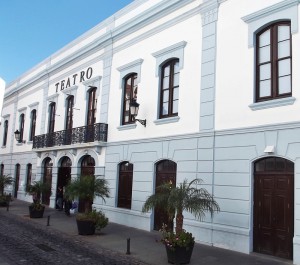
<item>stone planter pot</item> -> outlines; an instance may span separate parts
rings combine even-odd
[[[190,245],[192,246],[184,247],[175,247],[175,251],[174,249],[171,249],[166,246],[165,245],[168,259],[168,262],[174,264],[186,264],[190,263],[190,260],[192,255],[194,244]]]
[[[95,222],[88,220],[76,220],[77,224],[78,232],[79,235],[91,235],[95,234]]]
[[[43,218],[44,210],[45,210],[45,206],[42,206],[41,209],[37,209],[34,207],[30,205],[29,208],[30,219],[31,218]]]

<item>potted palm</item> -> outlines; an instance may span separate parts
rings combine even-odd
[[[13,184],[14,182],[13,178],[8,175],[0,175],[0,206],[6,206],[8,205],[10,200],[11,200],[11,196],[10,194],[8,195],[4,193],[4,191],[5,187],[6,187]]]
[[[147,212],[155,207],[159,207],[167,212],[170,219],[173,220],[175,217],[176,223],[175,232],[164,225],[160,231],[162,232],[162,242],[166,248],[169,263],[182,264],[186,264],[190,262],[195,240],[191,233],[188,232],[183,229],[183,222],[184,218],[183,213],[185,211],[192,213],[197,219],[202,220],[206,212],[210,212],[211,216],[215,212],[219,212],[219,206],[210,193],[205,188],[201,188],[197,185],[203,184],[201,179],[195,179],[190,182],[185,180],[177,186],[172,185],[172,183],[167,183],[157,187],[156,193],[147,198],[146,202],[144,203],[142,211]]]
[[[47,193],[51,192],[51,186],[47,183],[40,181],[36,181],[32,183],[34,184],[29,184],[26,188],[26,192],[32,195],[33,201],[34,202],[30,205],[29,206],[29,210],[30,218],[42,218],[44,213],[45,206],[41,203],[41,198],[43,193]]]
[[[110,193],[107,180],[98,178],[92,175],[88,175],[86,176],[80,176],[77,178],[72,180],[66,187],[65,194],[65,198],[68,200],[73,200],[78,198],[84,202],[84,213],[80,213],[76,214],[76,219],[78,231],[78,235],[93,235],[96,229],[100,230],[100,229],[105,227],[108,223],[108,219],[102,211],[97,211],[92,208],[93,201],[96,196],[101,197],[105,203],[105,198],[108,198]]]

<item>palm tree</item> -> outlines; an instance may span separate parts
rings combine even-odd
[[[43,193],[47,193],[51,192],[51,188],[50,184],[45,182],[39,181],[34,181],[33,184],[28,185],[26,189],[27,193],[28,193],[33,196],[33,202],[36,203],[40,204],[41,202],[41,197]]]
[[[177,186],[173,186],[172,183],[167,183],[157,187],[156,193],[150,196],[146,201],[143,207],[142,211],[146,212],[156,207],[161,207],[159,208],[165,209],[168,215],[171,220],[176,216],[176,234],[183,232],[183,210],[191,213],[197,218],[201,220],[205,215],[206,212],[210,212],[212,216],[215,211],[218,212],[220,209],[218,203],[214,199],[212,195],[204,188],[196,187],[204,182],[200,179],[195,179],[188,183],[186,179]]]
[[[8,175],[0,175],[0,196],[3,196],[4,194],[4,189],[5,187],[10,185],[13,184],[14,180],[13,178]]]
[[[109,193],[110,193],[107,180],[103,179],[95,178],[96,177],[92,175],[88,175],[86,176],[81,176],[73,180],[66,186],[65,195],[67,198],[72,199],[79,197],[78,198],[84,201],[85,207],[85,213],[88,213],[92,211],[92,204],[95,197],[98,196],[102,198],[105,202],[105,198],[109,198]]]

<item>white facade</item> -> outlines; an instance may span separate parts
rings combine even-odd
[[[154,213],[140,213],[146,198],[154,192],[158,174],[157,165],[164,160],[176,163],[176,182],[181,183],[185,179],[201,178],[220,205],[221,211],[212,218],[208,215],[201,223],[188,213],[185,213],[184,225],[187,230],[192,232],[198,242],[230,249],[246,253],[259,252],[293,259],[294,264],[300,264],[300,184],[299,180],[300,152],[300,115],[299,90],[300,80],[297,72],[300,67],[299,47],[300,43],[298,13],[300,0],[203,0],[136,0],[36,66],[6,87],[2,112],[0,139],[0,164],[4,166],[3,173],[19,178],[18,185],[8,190],[21,200],[31,201],[30,197],[25,194],[29,163],[32,168],[31,181],[45,179],[45,163],[51,159],[52,171],[51,177],[52,193],[49,203],[50,207],[55,207],[56,191],[63,161],[67,157],[71,162],[71,177],[80,175],[85,157],[94,158],[94,174],[107,179],[110,184],[111,196],[104,205],[100,199],[94,200],[94,206],[104,209],[111,221],[146,230],[152,230],[156,223]],[[259,162],[274,158],[275,168],[283,163],[294,168],[278,172],[279,176],[289,175],[293,183],[289,183],[292,205],[288,204],[287,214],[279,213],[290,219],[292,226],[287,225],[290,238],[283,242],[291,244],[291,252],[278,251],[282,246],[275,240],[273,254],[255,245],[260,232],[257,221],[260,210],[254,201],[262,194],[255,181],[263,175],[258,171]],[[272,94],[273,98],[264,98],[257,94],[265,92],[256,89],[258,83],[270,79],[258,80],[259,67],[256,54],[262,51],[256,41],[260,33],[269,28],[276,30],[280,23],[286,23],[290,30],[290,39],[284,41],[292,48],[290,53],[291,69],[278,77],[291,77],[291,90],[283,96]],[[162,115],[162,69],[169,63],[174,62],[179,72],[178,91],[172,80],[174,92],[172,102],[178,110],[174,115]],[[134,92],[140,105],[138,119],[146,119],[146,126],[136,123],[124,122],[124,100],[125,80],[134,73],[138,89]],[[81,134],[87,134],[89,94],[95,88],[95,123],[108,124],[107,138],[95,138],[91,141],[79,140]],[[130,206],[121,207],[120,198],[121,168],[124,162],[133,165]],[[74,96],[72,128],[85,127],[75,132],[76,141],[66,144],[67,98]],[[55,103],[56,108],[54,129],[55,137],[59,144],[40,142],[41,146],[35,145],[43,134],[49,135],[50,119],[50,105]],[[16,142],[14,132],[21,129],[20,118],[25,116],[22,142]],[[36,110],[35,137],[31,140],[32,110]],[[8,126],[4,145],[4,126],[5,120]],[[265,175],[272,176],[266,167]],[[272,72],[280,71],[279,67]]]

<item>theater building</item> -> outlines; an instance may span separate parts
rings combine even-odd
[[[201,178],[220,205],[221,211],[212,217],[208,215],[202,222],[185,212],[184,227],[194,235],[197,242],[246,253],[255,252],[293,260],[294,264],[300,264],[300,78],[297,73],[300,68],[299,0],[137,0],[96,26],[6,86],[1,120],[0,139],[0,156],[1,172],[15,177],[15,185],[7,190],[20,200],[32,201],[25,191],[26,184],[39,179],[52,184],[52,194],[43,197],[43,203],[55,208],[57,187],[82,174],[93,174],[110,182],[111,197],[105,203],[99,198],[94,201],[94,207],[103,209],[111,221],[145,230],[159,229],[163,220],[158,212],[141,213],[142,207],[147,197],[155,192],[155,187],[167,179],[179,183],[186,179]],[[132,102],[140,104],[136,119],[129,107]],[[14,138],[17,130],[20,137],[18,141]]]

